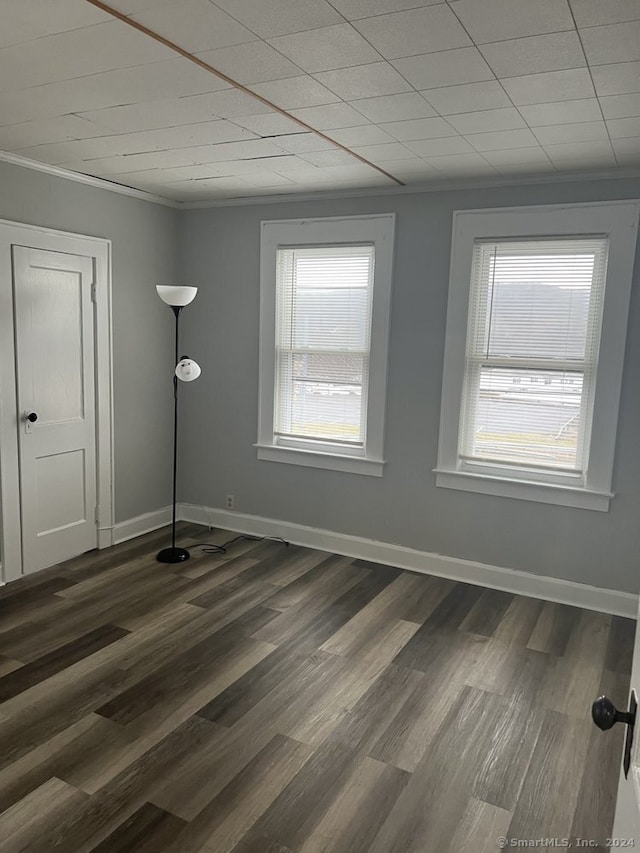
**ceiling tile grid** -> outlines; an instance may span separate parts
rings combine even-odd
[[[0,150],[184,201],[371,187],[426,185],[446,179],[495,178],[640,168],[640,0],[320,0],[113,0],[112,13],[85,0],[56,0],[56,14],[49,0],[4,0],[0,6]]]

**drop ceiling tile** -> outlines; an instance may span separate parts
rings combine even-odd
[[[404,181],[419,179],[426,179],[439,176],[437,170],[426,161],[418,157],[414,157],[410,159],[396,160],[383,160],[379,161],[378,165],[393,176]]]
[[[299,132],[299,133],[277,137],[277,146],[288,153],[300,154],[317,151],[326,150],[333,150],[334,146],[314,133],[308,132]]]
[[[24,120],[74,113],[158,99],[159,94],[168,99],[229,89],[229,85],[182,58],[166,61],[110,71],[0,94],[0,123],[10,123],[8,116],[14,112],[20,111]]]
[[[300,69],[269,45],[262,41],[255,41],[249,43],[220,48],[203,52],[197,54],[198,58],[240,83],[246,85],[271,81],[283,78],[300,76]]]
[[[320,172],[330,179],[333,180],[337,179],[353,185],[389,185],[390,179],[383,176],[375,169],[370,166],[362,164],[354,158],[353,165],[346,166],[318,167]]]
[[[615,166],[615,160],[610,142],[583,142],[581,143],[568,143],[544,146],[545,151],[553,163],[559,168],[611,167]]]
[[[594,98],[538,104],[519,107],[519,111],[529,125],[533,127],[563,124],[576,122],[597,121],[602,118],[598,101]]]
[[[354,100],[378,95],[383,96],[409,92],[411,88],[401,75],[386,62],[380,62],[351,68],[317,73],[314,77],[323,85],[345,100]]]
[[[593,98],[594,92],[588,69],[571,69],[566,70],[507,78],[500,81],[515,105],[523,105],[588,98]]]
[[[468,46],[472,42],[446,3],[385,15],[381,15],[356,21],[354,25],[365,37],[385,58],[390,59]]]
[[[174,150],[156,151],[96,159],[83,162],[95,165],[102,170],[125,172],[152,169],[166,169],[192,165],[196,162],[189,149],[172,149]],[[69,164],[69,168],[74,169],[76,164]]]
[[[412,159],[414,154],[405,147],[399,143],[390,143],[379,145],[354,147],[353,151],[373,163],[377,163],[379,160]]]
[[[468,142],[460,136],[452,136],[450,137],[410,142],[406,144],[408,149],[419,156],[431,159],[432,157],[439,156],[470,153],[474,153],[474,150]]]
[[[549,145],[576,142],[607,141],[609,137],[604,121],[587,122],[548,126],[535,128],[534,133],[541,145]]]
[[[127,66],[134,66],[174,58],[174,54],[167,48],[119,22],[115,21],[38,39],[0,50],[0,92],[15,88],[17,81],[22,88],[40,85],[58,80],[64,80]]]
[[[199,197],[209,197],[224,196],[231,193],[235,190],[242,186],[240,177],[217,177],[198,180],[171,182],[168,186],[177,190],[179,187],[181,196],[196,198]]]
[[[490,110],[483,110],[449,116],[448,121],[455,130],[462,134],[509,130],[523,128],[527,126],[519,111],[512,107],[507,107],[502,109]]]
[[[305,165],[305,161],[295,155],[282,154],[274,156],[255,158],[244,162],[252,168],[244,170],[243,174],[254,174],[263,171],[274,171],[276,167],[284,169],[291,168],[295,168]],[[224,169],[224,163],[220,164],[212,164],[216,168]],[[231,175],[231,172],[226,173]]]
[[[379,122],[416,119],[435,116],[436,112],[424,99],[421,95],[415,92],[364,99],[354,101],[349,104],[372,122]]]
[[[115,132],[122,133],[157,129],[182,125],[200,123],[204,120],[212,120],[221,116],[226,102],[237,102],[237,95],[243,94],[230,89],[228,92],[208,94],[188,97],[154,100],[138,104],[115,107],[80,113],[81,116]],[[244,95],[240,98],[245,102],[248,108],[266,112],[267,108]]]
[[[175,148],[168,151],[150,151],[145,154],[126,154],[119,158],[122,162],[122,167],[121,171],[126,172],[136,169],[170,169],[177,168],[181,166],[192,166],[198,161],[192,152],[199,150],[196,148]]]
[[[161,192],[171,178],[171,173],[153,169],[136,172],[129,172],[120,174],[114,173],[109,176],[109,180],[127,186],[134,187],[148,191],[157,191]],[[85,163],[85,167],[81,172],[85,174],[95,174],[91,169],[86,167],[90,164]]]
[[[640,61],[599,66],[592,66],[591,70],[597,94],[601,97],[611,95],[634,93],[640,92]]]
[[[497,77],[510,77],[586,66],[586,62],[577,32],[569,31],[484,44],[480,47],[482,54]]]
[[[15,14],[13,10],[7,12],[3,9],[2,29],[0,32],[0,48],[19,44],[45,35],[39,26],[30,23],[29,20]]]
[[[106,135],[104,129],[91,122],[73,115],[66,115],[58,117],[0,127],[0,149],[12,151],[36,145],[88,138]]]
[[[416,8],[423,6],[434,5],[442,2],[442,0],[331,0],[334,6],[347,20],[354,20]]]
[[[574,29],[573,21],[566,0],[489,0],[452,0],[450,6],[477,44]]]
[[[168,7],[174,4],[175,0],[110,0],[108,5],[127,16],[133,16],[149,9],[157,9],[163,7]]]
[[[341,144],[349,147],[367,145],[375,145],[395,142],[394,138],[380,127],[375,125],[365,125],[348,128],[329,131],[329,136]]]
[[[20,150],[21,155],[33,159],[55,165],[59,165],[76,160],[86,160],[102,158],[118,155],[150,152],[154,150],[161,150],[162,146],[154,145],[146,140],[142,140],[139,134],[127,134],[121,135],[38,145]]]
[[[329,167],[315,167],[308,164],[299,168],[282,171],[286,176],[298,182],[305,181],[325,188],[328,183],[337,179],[357,180],[362,179],[367,180],[377,173],[372,167],[361,163],[353,157],[353,165]]]
[[[452,136],[454,132],[450,124],[444,119],[440,117],[435,117],[431,118],[387,123],[381,125],[381,127],[397,140],[401,142]]]
[[[640,164],[640,136],[633,138],[616,139],[611,142],[619,164],[624,165],[631,165]]]
[[[58,116],[70,111],[66,109],[59,109],[51,105],[42,95],[41,90],[46,87],[36,87],[30,90],[17,90],[9,92],[0,92],[0,126],[15,124],[33,120],[39,120]],[[35,96],[27,97],[22,96],[24,92],[37,93]]]
[[[293,110],[291,113],[315,129],[322,130],[359,126],[363,124],[363,116],[345,103],[339,103]]]
[[[90,160],[75,160],[64,163],[64,168],[71,171],[108,177],[115,174],[119,175],[131,172],[135,172],[148,167],[144,163],[140,166],[128,162],[128,158],[123,156],[119,155],[101,158],[97,158]],[[145,157],[149,155],[133,155],[134,158],[138,156]],[[154,152],[157,153],[167,153],[165,152]],[[149,166],[148,169],[154,168]]]
[[[327,166],[336,166],[351,163],[353,159],[352,155],[340,149],[334,149],[325,151],[311,152],[301,155],[301,159],[313,165],[322,167]]]
[[[250,173],[255,172],[259,167],[255,165],[258,160],[245,160],[241,161],[226,161],[210,163],[204,163],[168,170],[170,175],[167,180],[189,180],[193,179],[197,180],[212,177],[227,177],[244,175]]]
[[[324,169],[307,164],[302,165],[292,169],[283,170],[281,174],[285,175],[291,180],[297,183],[311,184],[315,186],[320,186],[326,184],[326,177]]]
[[[215,0],[215,4],[262,38],[267,38],[342,23],[342,16],[325,0],[259,0]]]
[[[495,175],[497,171],[482,156],[476,152],[470,153],[452,154],[430,157],[427,161],[442,174],[447,177],[460,177]]]
[[[354,66],[378,61],[381,57],[366,40],[354,30],[351,25],[345,23],[339,25],[314,29],[309,31],[269,39],[270,44],[304,70],[311,73]]]
[[[522,164],[533,165],[531,164],[550,165],[550,161],[542,148],[538,146],[526,147],[483,152],[484,158],[491,164],[497,167],[511,166],[516,167]]]
[[[640,116],[640,93],[610,96],[600,98],[600,103],[605,119],[613,119]]]
[[[526,128],[524,129],[511,130],[496,132],[491,132],[472,134],[468,134],[464,137],[479,152],[536,146],[536,139],[530,129]]]
[[[180,3],[158,5],[144,9],[131,17],[190,52],[196,52],[254,41],[255,35],[225,12],[207,0],[181,0]]]
[[[191,157],[193,164],[213,163],[238,160],[254,160],[260,157],[280,156],[283,152],[282,148],[272,140],[255,139],[243,141],[196,146],[183,150]]]
[[[607,121],[607,126],[612,139],[618,139],[628,137],[635,137],[640,136],[640,117],[634,117],[615,119]]]
[[[571,6],[578,27],[588,27],[635,20],[640,19],[640,3],[636,0],[595,0],[571,0]]]
[[[336,103],[340,100],[335,94],[308,75],[294,77],[266,83],[252,85],[250,89],[286,110]]]
[[[585,53],[590,64],[594,65],[624,62],[640,60],[640,20],[598,27],[586,28],[580,31]]]
[[[252,173],[263,166],[257,167],[254,161],[223,161],[225,162],[204,163],[196,165],[190,165],[178,168],[163,170],[167,181],[200,180],[209,178],[238,176]]]
[[[256,172],[242,178],[243,183],[250,189],[256,189],[270,187],[278,187],[289,186],[293,191],[292,181],[288,178],[282,175],[277,174],[273,172]]]
[[[2,0],[2,28],[0,32],[0,48],[17,44],[25,41],[114,20],[110,15],[81,0],[57,0],[56,4],[47,0]]]
[[[441,51],[436,53],[413,56],[394,60],[392,64],[412,85],[419,89],[435,88],[452,85],[490,80],[494,79],[493,73],[476,47],[468,47],[458,49]]]
[[[223,91],[213,93],[206,102],[213,115],[223,118],[233,119],[242,117],[262,114],[272,112],[269,108],[256,99],[236,89],[228,89]]]
[[[135,135],[147,148],[141,150],[160,150],[191,147],[212,144],[227,143],[256,138],[251,132],[223,119],[206,122],[152,130],[141,132]],[[109,137],[117,142],[120,137]]]
[[[499,174],[507,176],[516,176],[520,179],[524,180],[529,176],[557,174],[557,169],[547,158],[545,161],[523,162],[515,164],[506,163],[501,165],[495,165],[495,168]]]
[[[297,134],[303,130],[297,123],[275,112],[272,112],[264,114],[234,118],[234,123],[262,137]]]
[[[446,115],[513,106],[498,81],[488,81],[427,90],[421,93],[429,103],[442,115]]]

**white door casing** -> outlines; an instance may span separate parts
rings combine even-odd
[[[110,241],[0,220],[0,550],[1,580],[8,581],[21,577],[23,570],[20,500],[20,451],[27,450],[26,439],[35,437],[34,452],[39,441],[44,442],[46,430],[23,433],[25,408],[32,405],[27,399],[24,407],[19,404],[16,377],[26,362],[17,363],[15,344],[19,349],[26,338],[19,336],[15,321],[22,309],[19,303],[14,306],[12,271],[13,254],[20,255],[20,247],[45,252],[85,257],[92,268],[91,278],[95,283],[95,306],[91,305],[90,285],[84,307],[92,311],[93,345],[86,350],[86,358],[93,358],[93,368],[95,405],[93,409],[96,458],[92,466],[96,474],[97,498],[89,498],[90,511],[85,532],[92,529],[92,548],[96,543],[96,525],[94,510],[97,502],[97,545],[101,548],[111,546],[113,525],[112,372],[110,270]],[[43,536],[41,540],[69,540],[70,532],[83,525],[72,522],[70,508],[65,518],[60,516],[61,507],[54,507],[49,518],[43,517],[42,530],[62,528],[60,536]],[[42,464],[48,483],[60,477],[61,459]],[[71,452],[68,461],[72,468],[88,464],[85,454]],[[62,505],[76,502],[76,516],[79,497],[77,492],[63,495]],[[25,558],[23,568],[33,570]],[[33,401],[33,410],[38,412],[37,403]],[[26,456],[22,464],[30,464]],[[86,539],[79,550],[85,549]],[[76,271],[84,276],[86,270]]]
[[[92,292],[94,275],[92,257],[13,246],[14,316],[17,371],[18,423],[23,573],[31,573],[97,547],[96,507],[97,503],[95,433],[94,332]]]

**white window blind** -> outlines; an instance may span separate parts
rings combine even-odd
[[[483,464],[505,466],[530,470],[548,469],[579,478],[584,476],[589,445],[607,265],[608,239],[603,237],[579,237],[568,239],[478,240],[474,243],[459,447],[461,467]]]
[[[326,442],[356,449],[364,446],[366,439],[366,419],[374,269],[374,245],[350,245],[345,246],[279,247],[276,260],[276,337],[274,424],[275,437],[282,443],[288,440]]]

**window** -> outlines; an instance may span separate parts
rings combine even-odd
[[[259,417],[258,458],[382,476],[384,412],[394,215],[371,216],[262,223],[260,408]]]
[[[627,314],[638,219],[638,203],[621,203],[460,212],[455,214],[437,484],[446,487],[603,510],[608,509]]]

